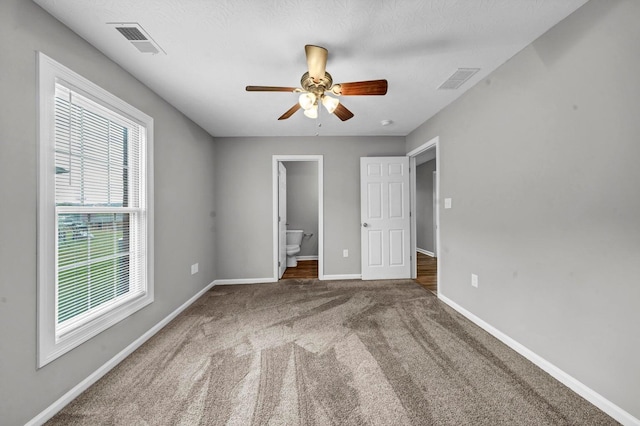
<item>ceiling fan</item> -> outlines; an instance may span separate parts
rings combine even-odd
[[[341,96],[376,95],[386,95],[388,84],[386,79],[333,84],[332,76],[325,70],[328,53],[327,49],[313,45],[306,45],[305,50],[307,61],[308,71],[303,74],[301,80],[301,88],[291,87],[263,86],[246,86],[246,91],[253,92],[286,92],[301,93],[299,101],[282,115],[277,120],[287,119],[300,109],[304,109],[305,116],[316,119],[318,115],[318,107],[320,103],[324,106],[329,113],[333,113],[342,121],[348,120],[355,115],[336,98],[328,95]]]

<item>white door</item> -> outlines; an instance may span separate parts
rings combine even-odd
[[[411,271],[410,252],[410,226],[409,157],[362,157],[361,162],[361,232],[362,280],[381,279],[395,279],[410,278]]]
[[[286,236],[287,210],[286,183],[286,169],[282,162],[278,162],[278,213],[279,257],[278,255],[279,263],[279,277],[281,279],[286,269]]]

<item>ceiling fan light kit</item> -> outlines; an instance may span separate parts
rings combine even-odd
[[[315,104],[316,104],[316,95],[312,93],[302,93],[299,98],[299,103],[302,108],[306,110],[310,108]]]
[[[327,110],[330,114],[334,113],[334,112],[337,107],[339,103],[339,99],[333,98],[329,96],[324,95],[322,98],[322,103]]]
[[[333,78],[326,70],[328,51],[322,47],[311,45],[305,45],[305,51],[307,59],[308,71],[304,73],[300,81],[301,88],[274,86],[247,86],[245,91],[285,92],[301,93],[297,103],[277,119],[283,120],[288,118],[301,108],[304,110],[304,116],[315,119],[318,115],[318,107],[319,101],[330,114],[335,114],[340,120],[345,121],[353,117],[353,113],[346,108],[338,99],[324,94],[328,92],[336,96],[381,95],[386,95],[388,85],[387,80],[378,80],[333,84]]]
[[[308,118],[315,119],[318,117],[318,106],[319,105],[315,104],[310,107],[304,110],[304,115],[308,117]]]

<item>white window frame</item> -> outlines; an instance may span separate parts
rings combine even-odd
[[[147,115],[42,53],[38,52],[37,56],[38,72],[38,155],[37,246],[38,250],[37,273],[37,314],[38,338],[37,367],[40,368],[154,301],[153,213],[153,119]],[[146,254],[147,258],[146,271],[146,291],[143,296],[115,306],[91,321],[63,335],[56,336],[56,255],[55,186],[55,87],[58,80],[77,89],[107,109],[123,115],[136,122],[146,129],[146,148],[144,158],[146,205]]]

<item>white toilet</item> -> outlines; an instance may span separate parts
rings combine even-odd
[[[296,267],[297,263],[296,254],[300,252],[303,236],[304,230],[286,230],[286,250],[287,260],[286,267]]]

